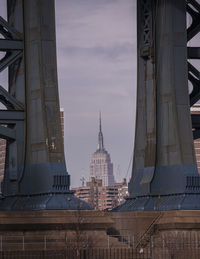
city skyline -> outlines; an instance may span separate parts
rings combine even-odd
[[[57,46],[58,77],[60,100],[60,107],[64,108],[65,112],[65,148],[66,162],[68,171],[71,176],[71,186],[79,186],[81,177],[89,177],[89,166],[91,155],[96,146],[96,134],[98,127],[98,114],[100,109],[102,112],[106,146],[112,156],[116,181],[120,181],[126,176],[130,177],[130,170],[127,176],[127,170],[133,154],[135,108],[136,82],[136,2],[131,0],[105,0],[101,1],[93,0],[87,0],[83,1],[77,0],[72,1],[68,0],[56,0],[56,24]],[[0,2],[0,15],[6,17],[6,0]],[[4,87],[7,78],[4,72],[0,79]]]

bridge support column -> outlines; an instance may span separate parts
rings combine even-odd
[[[186,4],[185,0],[176,1],[170,0],[137,0],[138,8],[137,12],[138,18],[138,60],[137,113],[135,143],[132,176],[129,185],[130,196],[124,204],[116,210],[126,211],[131,210],[161,210],[184,209],[200,209],[200,177],[198,173],[194,150],[188,86],[187,45]]]

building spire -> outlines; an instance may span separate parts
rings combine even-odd
[[[101,123],[101,110],[99,113],[99,132],[102,132]]]
[[[101,111],[99,114],[99,127],[98,142],[98,150],[103,150],[104,148],[103,140],[103,136],[101,122]]]

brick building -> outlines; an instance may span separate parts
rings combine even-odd
[[[102,186],[98,188],[99,195],[98,198],[98,209],[101,210],[110,210],[117,206],[118,206],[118,188],[114,186]]]
[[[128,196],[128,187],[126,181],[122,183],[115,183],[113,171],[113,165],[111,161],[110,154],[106,150],[104,146],[104,142],[103,137],[101,121],[101,115],[100,113],[99,122],[98,145],[97,150],[93,154],[91,158],[89,180],[86,184],[86,186],[79,187],[71,189],[75,191],[75,195],[79,198],[87,202],[91,205],[93,209],[98,210],[110,210],[124,202],[124,196]]]
[[[63,139],[63,143],[64,141],[64,109],[62,108],[60,108],[60,112],[61,126],[62,133]]]
[[[85,186],[74,188],[71,189],[75,191],[75,196],[89,203],[93,209],[98,210],[110,210],[124,202],[124,197],[129,195],[128,194],[128,187],[126,181],[124,181],[121,183],[117,183],[113,186],[103,186],[102,184],[102,180],[98,179],[95,179],[94,176],[89,183],[88,181]]]
[[[115,187],[117,187],[118,191],[118,205],[123,204],[121,203],[125,202],[125,197],[128,197],[129,195],[127,182],[125,177],[122,183],[117,183],[116,182]]]
[[[200,173],[200,139],[196,139],[195,141],[194,139],[194,145],[196,156],[197,165],[199,173]],[[191,108],[191,114],[199,114],[200,116],[200,104],[197,104],[192,107]]]
[[[4,175],[5,161],[5,157],[6,151],[5,153],[6,147],[6,140],[2,139],[0,139],[0,193],[1,191],[1,183],[3,179]]]
[[[73,188],[71,189],[75,191],[75,196],[89,203],[93,209],[98,210],[98,198],[99,196],[98,189],[101,185],[102,187],[102,180],[98,179],[92,178],[91,182],[87,182],[86,185],[87,186],[76,187],[78,188]]]

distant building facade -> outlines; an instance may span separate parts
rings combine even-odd
[[[3,179],[4,175],[5,162],[6,148],[6,140],[2,139],[0,139],[0,193],[1,191],[1,183]]]
[[[97,179],[93,177],[90,182],[86,182],[86,186],[76,187],[78,188],[73,188],[71,189],[75,191],[75,196],[89,203],[94,210],[110,210],[119,205],[125,201],[124,197],[128,196],[128,187],[126,181],[122,183],[117,183],[113,186],[103,186],[102,184],[102,180],[98,179]]]
[[[101,185],[102,187],[102,181],[98,179],[92,178],[92,181],[86,183],[86,186],[76,187],[78,188],[73,188],[71,189],[75,191],[75,196],[89,203],[93,209],[98,210],[98,200],[99,198],[98,189]]]
[[[61,127],[63,140],[64,143],[64,109],[62,108],[60,108],[60,115],[61,123]]]
[[[100,114],[99,122],[99,126],[98,143],[98,147],[95,153],[94,152],[91,159],[90,168],[90,180],[93,178],[102,180],[102,186],[114,186],[115,182],[113,172],[113,165],[111,162],[110,154],[105,150],[104,145],[102,129],[101,124],[101,116]]]
[[[128,187],[128,185],[126,179],[125,177],[122,183],[117,183],[116,182],[115,187],[117,187],[118,191],[118,205],[119,205],[125,202],[125,198],[129,196]]]
[[[101,115],[100,113],[99,122],[98,145],[97,150],[93,154],[91,160],[90,167],[89,182],[86,182],[86,186],[76,187],[71,189],[75,191],[75,196],[89,203],[93,209],[98,210],[110,210],[124,202],[124,197],[128,195],[128,187],[126,181],[122,183],[115,183],[113,172],[113,165],[111,161],[110,154],[106,150],[104,146],[104,142],[103,137],[101,121]],[[84,180],[83,183],[84,186]]]
[[[200,139],[196,139],[195,141],[194,139],[194,146],[196,157],[197,165],[199,174],[200,172]],[[189,110],[191,110],[191,114],[196,114],[200,115],[200,104],[196,104]]]
[[[98,202],[98,209],[101,210],[110,210],[118,206],[118,191],[117,187],[113,186],[102,186],[98,188],[98,195],[99,193]]]

